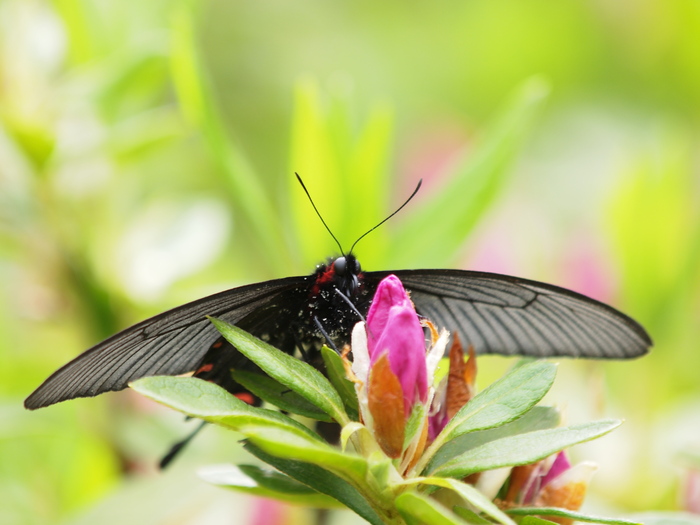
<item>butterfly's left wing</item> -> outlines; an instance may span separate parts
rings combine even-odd
[[[213,316],[234,324],[253,314],[261,318],[264,311],[267,320],[281,309],[289,309],[288,298],[292,297],[294,302],[305,295],[308,278],[303,276],[268,281],[235,288],[206,297],[162,313],[124,330],[89,349],[55,372],[25,400],[25,408],[35,409],[78,397],[88,397],[125,388],[129,382],[145,376],[158,375],[176,375],[192,371],[201,361],[207,351],[220,335],[206,317]]]
[[[474,346],[476,352],[539,357],[567,356],[572,357],[624,359],[640,356],[647,352],[652,342],[645,330],[633,319],[605,304],[570,290],[539,282],[491,273],[457,270],[429,270],[402,270],[391,272],[368,272],[364,274],[365,283],[371,286],[390,273],[396,274],[409,292],[418,312],[442,328],[458,332],[462,341]]]

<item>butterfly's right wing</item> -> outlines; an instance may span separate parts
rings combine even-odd
[[[25,400],[25,408],[35,409],[78,397],[91,397],[104,392],[124,389],[131,381],[142,377],[156,375],[176,375],[192,371],[200,362],[207,351],[220,335],[207,318],[211,316],[235,324],[257,310],[264,309],[269,311],[271,305],[284,301],[287,292],[297,296],[301,288],[306,286],[307,277],[301,276],[268,281],[231,289],[183,305],[150,318],[120,332],[89,349],[56,371]]]
[[[492,273],[458,270],[427,269],[423,270],[399,270],[392,273],[399,277],[410,294],[418,312],[438,325],[459,333],[461,340],[473,346],[477,353],[490,353],[536,357],[573,357],[615,359],[635,358],[646,353],[653,342],[642,326],[626,315],[605,304],[570,290],[540,282]],[[371,286],[390,272],[367,272],[365,281]]]

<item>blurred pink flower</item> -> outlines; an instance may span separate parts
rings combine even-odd
[[[602,249],[592,241],[584,237],[577,238],[575,242],[567,251],[568,255],[563,264],[564,273],[563,281],[565,285],[578,292],[603,302],[610,302],[614,293],[614,288],[611,265]]]
[[[285,525],[290,522],[288,515],[289,506],[281,502],[272,499],[264,498],[254,498],[253,501],[250,521],[251,525]]]
[[[683,498],[683,505],[686,510],[693,513],[700,514],[700,471],[694,470],[690,470],[687,475],[685,483],[685,488]]]
[[[588,485],[594,473],[598,469],[596,465],[590,462],[582,462],[572,467],[565,452],[561,451],[555,455],[537,463],[513,468],[511,472],[510,483],[505,501],[509,505],[520,505],[542,507],[557,507],[574,511],[579,510],[583,502]],[[565,525],[572,523],[571,519],[558,517],[547,517],[552,521]]]

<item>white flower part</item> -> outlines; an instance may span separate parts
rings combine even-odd
[[[370,359],[368,348],[367,335],[364,322],[358,322],[353,329],[351,337],[351,344],[353,359],[352,370],[358,380],[367,383],[369,373]]]
[[[441,332],[439,337],[435,344],[429,350],[426,357],[426,365],[428,381],[429,386],[433,384],[435,374],[438,365],[444,354],[449,339],[450,333],[444,329]]]
[[[367,389],[366,387],[369,373],[370,361],[365,323],[359,321],[354,327],[351,336],[351,346],[353,358],[352,370],[355,375],[357,380],[354,384],[358,400],[358,404],[362,420],[367,428],[373,431],[373,419],[369,410]]]
[[[546,486],[556,489],[563,487],[571,483],[583,483],[587,485],[591,480],[594,474],[598,470],[598,466],[596,463],[589,461],[583,461],[566,470],[548,482]]]
[[[259,486],[257,482],[246,474],[237,466],[230,464],[216,464],[202,467],[197,470],[197,475],[206,482],[216,485],[226,485],[238,487],[254,488]]]
[[[433,395],[430,401],[428,416],[432,417],[440,413],[441,409],[446,397],[447,389],[447,377],[444,377],[438,384],[436,387],[431,387]]]
[[[510,474],[512,469],[509,467],[483,471],[475,485],[475,487],[481,492],[490,500],[494,499]]]

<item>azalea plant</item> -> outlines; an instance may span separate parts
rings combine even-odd
[[[565,448],[604,435],[621,423],[614,419],[562,427],[556,408],[537,405],[553,384],[557,365],[544,361],[524,361],[480,393],[475,393],[476,359],[472,347],[465,352],[457,336],[419,317],[399,279],[391,274],[379,284],[365,321],[358,322],[352,331],[351,344],[340,354],[324,346],[325,375],[309,365],[220,320],[211,319],[223,336],[267,375],[233,370],[234,378],[261,399],[285,412],[249,405],[218,386],[196,378],[156,377],[142,378],[131,385],[136,391],[191,416],[243,433],[245,449],[272,469],[250,465],[202,470],[203,477],[213,483],[249,493],[319,507],[347,506],[371,524],[461,523],[569,523],[574,520],[627,524],[626,520],[591,517],[579,512],[594,465],[586,461],[572,467]],[[341,427],[339,443],[329,443],[316,432],[309,421],[334,422]],[[436,379],[439,362],[448,353],[449,370],[441,380]]]

